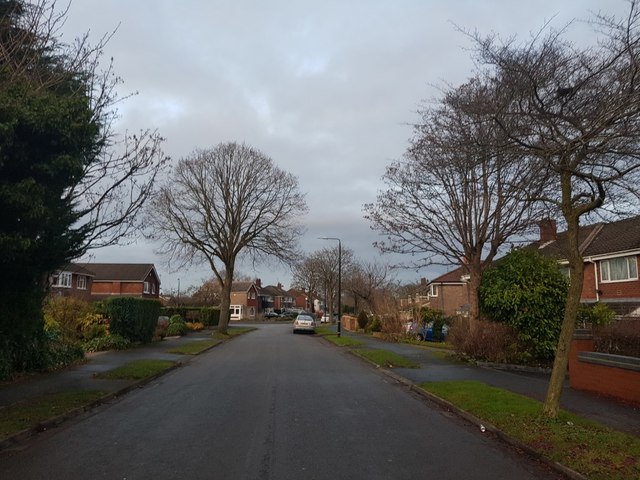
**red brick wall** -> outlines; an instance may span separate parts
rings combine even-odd
[[[429,303],[431,308],[441,310],[448,316],[455,315],[461,306],[469,303],[468,288],[467,284],[453,285],[438,285],[439,290],[437,297],[430,297]]]
[[[588,263],[584,263],[584,274],[583,287],[581,297],[582,300],[590,300],[595,301],[597,297],[596,294],[595,271],[594,264]]]
[[[593,340],[579,339],[573,339],[571,347],[569,365],[570,384],[573,389],[588,391],[602,395],[617,398],[631,403],[640,406],[640,372],[584,362],[578,359],[578,352],[583,351],[593,351]]]

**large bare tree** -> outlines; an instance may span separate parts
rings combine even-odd
[[[488,115],[500,95],[499,81],[489,78],[476,77],[460,87],[449,90],[439,102],[422,110],[422,122],[415,126],[415,135],[403,160],[391,164],[383,178],[388,188],[379,194],[376,203],[365,205],[366,216],[371,222],[372,227],[387,239],[375,243],[382,252],[406,254],[410,259],[405,265],[414,268],[436,264],[465,266],[470,276],[470,315],[477,319],[479,308],[477,293],[483,273],[505,243],[524,234],[534,219],[533,205],[529,200],[534,189],[527,158],[514,158],[511,143]]]
[[[523,157],[536,157],[540,173],[548,177],[544,200],[562,216],[567,227],[568,247],[565,253],[569,263],[571,283],[553,369],[544,407],[545,415],[556,417],[568,360],[568,354],[581,294],[584,272],[584,263],[580,252],[579,227],[581,217],[596,211],[628,215],[638,211],[638,186],[640,182],[640,13],[636,0],[629,2],[629,14],[621,20],[597,14],[591,21],[598,44],[579,48],[564,38],[564,31],[543,30],[530,41],[517,45],[514,40],[504,43],[494,36],[487,37],[471,34],[477,42],[479,62],[502,80],[503,102],[495,112],[495,122],[509,138],[517,144]]]
[[[386,291],[391,282],[390,277],[390,268],[388,265],[367,261],[355,261],[347,273],[344,284],[346,289],[353,297],[356,314],[364,308],[368,308],[372,312],[378,313],[379,308],[379,299],[381,292]]]
[[[274,257],[288,263],[295,261],[297,240],[303,231],[299,219],[307,210],[304,195],[300,193],[297,178],[277,167],[271,158],[248,145],[229,142],[204,150],[196,150],[177,164],[167,184],[163,186],[152,203],[148,218],[153,227],[154,235],[161,243],[160,252],[185,265],[206,262],[221,285],[221,310],[219,330],[226,333],[228,325],[231,287],[238,257],[244,254],[252,255],[257,262],[264,256]]]

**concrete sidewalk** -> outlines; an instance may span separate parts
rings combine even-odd
[[[476,380],[492,386],[501,388],[533,398],[544,402],[550,375],[543,373],[513,371],[494,368],[490,366],[477,366],[448,359],[447,350],[437,349],[437,345],[426,342],[424,346],[410,344],[386,342],[367,335],[343,331],[341,334],[365,342],[364,348],[389,350],[408,358],[421,367],[413,369],[405,368],[394,368],[393,372],[415,384],[423,382],[453,380]],[[567,380],[561,399],[561,407],[566,410],[621,431],[640,437],[640,409],[631,407],[617,401],[585,392],[576,391],[570,388]]]
[[[96,373],[107,371],[135,360],[150,359],[170,360],[182,364],[194,356],[168,353],[168,351],[183,344],[211,338],[211,331],[192,332],[188,336],[167,338],[160,342],[152,343],[127,350],[90,353],[86,355],[87,362],[57,372],[31,375],[13,383],[0,385],[0,409],[17,402],[31,399],[45,394],[58,392],[71,389],[94,390],[103,391],[108,394],[116,394],[139,382],[131,380],[115,380],[101,379],[94,377]]]

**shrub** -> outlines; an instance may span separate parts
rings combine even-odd
[[[514,328],[508,325],[486,320],[478,320],[474,321],[465,317],[459,317],[452,321],[452,325],[449,329],[447,339],[459,354],[479,360],[500,363],[527,363],[532,356],[525,351],[519,343],[518,335]]]
[[[357,318],[357,323],[359,328],[364,330],[366,328],[369,321],[369,317],[365,311],[361,311],[358,315]]]
[[[177,322],[173,323],[170,323],[166,331],[166,335],[169,336],[180,336],[184,335],[187,331],[187,327],[185,322]]]
[[[441,341],[443,336],[442,333],[444,325],[450,323],[450,321],[446,316],[443,311],[426,307],[421,310],[422,323],[425,325],[432,322],[432,328],[434,340]]]
[[[615,312],[606,304],[598,302],[594,304],[580,304],[577,316],[577,326],[584,328],[610,325],[615,316]]]
[[[213,307],[203,307],[200,311],[200,321],[206,326],[217,326],[219,322],[220,316],[220,309]]]
[[[609,325],[594,328],[594,350],[598,352],[636,357],[640,357],[640,318],[626,318],[614,322]]]
[[[46,326],[57,326],[61,329],[60,333],[70,340],[78,340],[83,338],[82,330],[85,325],[87,316],[92,313],[92,306],[87,302],[74,297],[55,297],[45,300],[43,307],[43,312]]]
[[[484,273],[479,292],[480,308],[482,313],[495,322],[501,322],[513,327],[517,333],[521,345],[525,345],[525,351],[530,351],[539,359],[550,359],[554,357],[562,322],[568,286],[567,280],[554,260],[546,258],[532,250],[519,249],[512,251]]]
[[[204,329],[204,324],[200,322],[186,322],[185,326],[188,330],[195,331],[200,331]]]
[[[110,320],[110,333],[119,335],[133,342],[139,342],[146,343],[151,341],[156,327],[158,318],[160,311],[160,302],[156,300],[127,297],[118,297],[109,300],[104,304]]]
[[[45,342],[42,349],[43,365],[43,370],[50,371],[64,367],[84,358],[84,352],[79,342],[70,340],[66,337],[64,331],[59,327],[45,327],[44,333],[45,335]]]
[[[169,319],[169,325],[171,325],[175,323],[184,323],[184,320],[182,316],[178,314],[173,314]]]
[[[117,334],[94,338],[83,343],[82,348],[87,352],[91,352],[111,350],[123,350],[128,348],[131,346],[131,342],[127,339]]]
[[[379,316],[376,315],[371,322],[370,327],[369,327],[371,332],[381,332],[382,330],[382,323]]]

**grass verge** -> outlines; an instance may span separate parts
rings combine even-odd
[[[207,349],[220,343],[221,343],[221,340],[215,339],[205,339],[191,342],[166,351],[169,353],[181,354],[192,355],[196,355]]]
[[[30,400],[17,403],[0,409],[0,439],[14,435],[26,429],[33,428],[45,421],[72,411],[78,408],[92,403],[104,396],[106,392],[90,390],[73,390],[51,394],[47,394]]]
[[[546,458],[560,463],[593,480],[622,480],[640,477],[640,438],[620,432],[562,410],[556,419],[549,419],[542,416],[542,403],[529,398],[475,381],[422,382],[419,387],[444,399],[458,407],[495,426],[511,437],[525,444]]]
[[[213,339],[220,340],[226,340],[234,337],[240,335],[256,330],[256,327],[228,327],[226,335],[221,333],[216,330],[211,335]]]
[[[352,352],[380,366],[388,368],[418,368],[419,366],[407,358],[393,352],[379,349],[356,349]]]
[[[172,367],[176,363],[168,360],[158,360],[144,359],[133,361],[111,370],[97,374],[95,378],[109,379],[141,380],[155,375]]]

